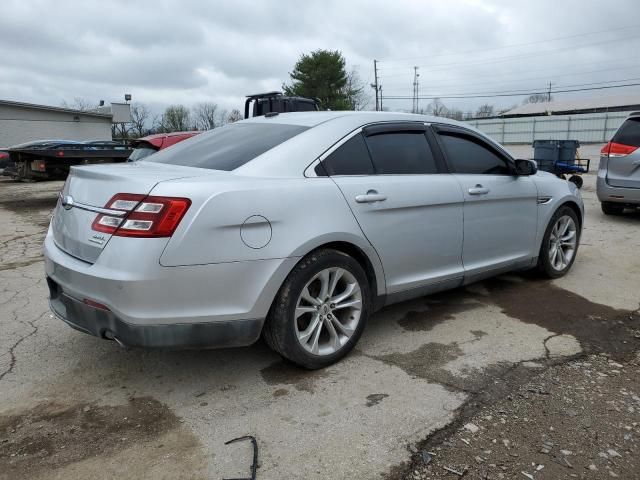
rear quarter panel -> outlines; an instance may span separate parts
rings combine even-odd
[[[364,237],[351,211],[335,183],[330,178],[316,178],[254,179],[232,175],[228,181],[213,182],[197,178],[159,184],[153,191],[153,195],[186,196],[192,199],[192,206],[164,250],[159,262],[164,266],[202,265],[207,264],[301,257],[318,246],[331,242],[342,241],[352,243],[365,252],[374,266],[379,286],[384,286],[382,270],[374,250]],[[249,219],[255,220],[258,216],[258,237],[268,240],[265,246],[255,248],[246,244],[246,231],[242,225]]]

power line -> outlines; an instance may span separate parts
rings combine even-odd
[[[525,93],[515,93],[489,94],[467,94],[420,96],[419,99],[432,100],[437,98],[441,99],[443,98],[448,99],[481,98],[511,97],[538,94],[545,95],[549,94],[547,90],[539,90],[537,91],[529,91]],[[640,83],[629,83],[631,84],[617,85],[613,85],[575,89],[553,90],[550,93],[563,93],[598,90],[629,87],[636,86],[640,86]],[[391,100],[406,100],[413,97],[407,96],[387,96],[386,99]]]
[[[483,85],[492,85],[499,86],[512,83],[519,83],[532,80],[544,80],[553,79],[561,77],[574,76],[594,73],[609,72],[620,70],[627,70],[640,68],[640,64],[621,67],[611,67],[602,69],[582,71],[575,71],[570,73],[560,74],[553,74],[542,76],[519,78],[506,81],[502,81],[498,83],[494,82],[488,82],[480,83],[474,82],[474,86]],[[433,85],[432,88],[453,87],[466,86],[470,83],[468,81],[464,83],[446,84]],[[496,74],[494,73],[489,75],[474,75],[474,78],[495,78]],[[550,70],[548,69],[541,69],[539,70],[534,70],[532,72]],[[593,62],[598,64],[602,64],[602,62]]]
[[[448,95],[463,95],[500,94],[506,93],[515,94],[519,93],[524,94],[528,94],[533,90],[541,90],[548,89],[548,87],[541,88],[533,87],[532,88],[495,91],[464,92],[462,93],[445,93],[437,96],[442,99]],[[598,82],[594,82],[578,84],[561,85],[557,85],[556,88],[571,88],[598,85],[607,85],[615,83],[638,81],[640,81],[640,77],[635,77],[633,78],[629,78],[617,80],[613,80]],[[394,95],[398,97],[403,95]]]
[[[408,57],[391,60],[383,60],[379,63],[390,63],[418,59],[443,57],[444,56],[452,56],[476,53],[483,53],[487,51],[491,51],[517,47],[534,45],[542,43],[546,43],[555,41],[605,33],[633,29],[637,29],[637,25],[633,25],[614,29],[609,29],[591,32],[587,32],[573,35],[551,38],[546,40],[542,40],[517,44],[506,45],[498,47],[483,49],[465,51],[452,53],[423,56]]]
[[[640,36],[636,35],[634,36],[615,39],[584,44],[577,46],[569,46],[526,54],[513,55],[491,58],[475,62],[457,62],[442,64],[426,65],[431,71],[436,70],[441,70],[459,66],[467,67],[468,66],[482,65],[506,62],[513,60],[517,60],[553,54],[568,50],[572,50],[585,48],[593,46],[619,42],[623,40],[632,40],[640,38]],[[380,67],[379,70],[396,70],[408,67],[404,66],[402,67]]]

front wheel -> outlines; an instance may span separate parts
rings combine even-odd
[[[358,262],[347,254],[333,249],[322,249],[311,253],[300,261],[286,279],[275,300],[264,328],[263,336],[270,347],[282,356],[299,365],[309,369],[323,368],[340,360],[355,346],[363,330],[370,311],[371,295],[366,274]]]
[[[555,213],[551,219],[544,235],[539,255],[537,269],[544,275],[550,278],[558,278],[565,275],[569,270],[574,262],[579,244],[579,220],[574,210],[567,206],[562,206]]]

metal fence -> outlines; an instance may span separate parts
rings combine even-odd
[[[545,116],[496,119],[472,120],[467,122],[490,136],[495,140],[503,144],[529,144],[538,139],[563,140],[567,139],[578,140],[582,143],[603,143],[609,141],[615,132],[630,112],[614,112],[612,113],[601,113]]]

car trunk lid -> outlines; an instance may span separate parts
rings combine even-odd
[[[215,172],[192,168],[146,163],[129,163],[91,166],[87,167],[72,167],[55,209],[52,221],[52,232],[56,245],[68,254],[87,262],[94,263],[113,235],[91,229],[93,222],[100,213],[105,213],[110,199],[117,193],[142,194],[146,195],[160,182],[182,178],[213,174]],[[123,212],[115,212],[116,215],[123,215]]]

